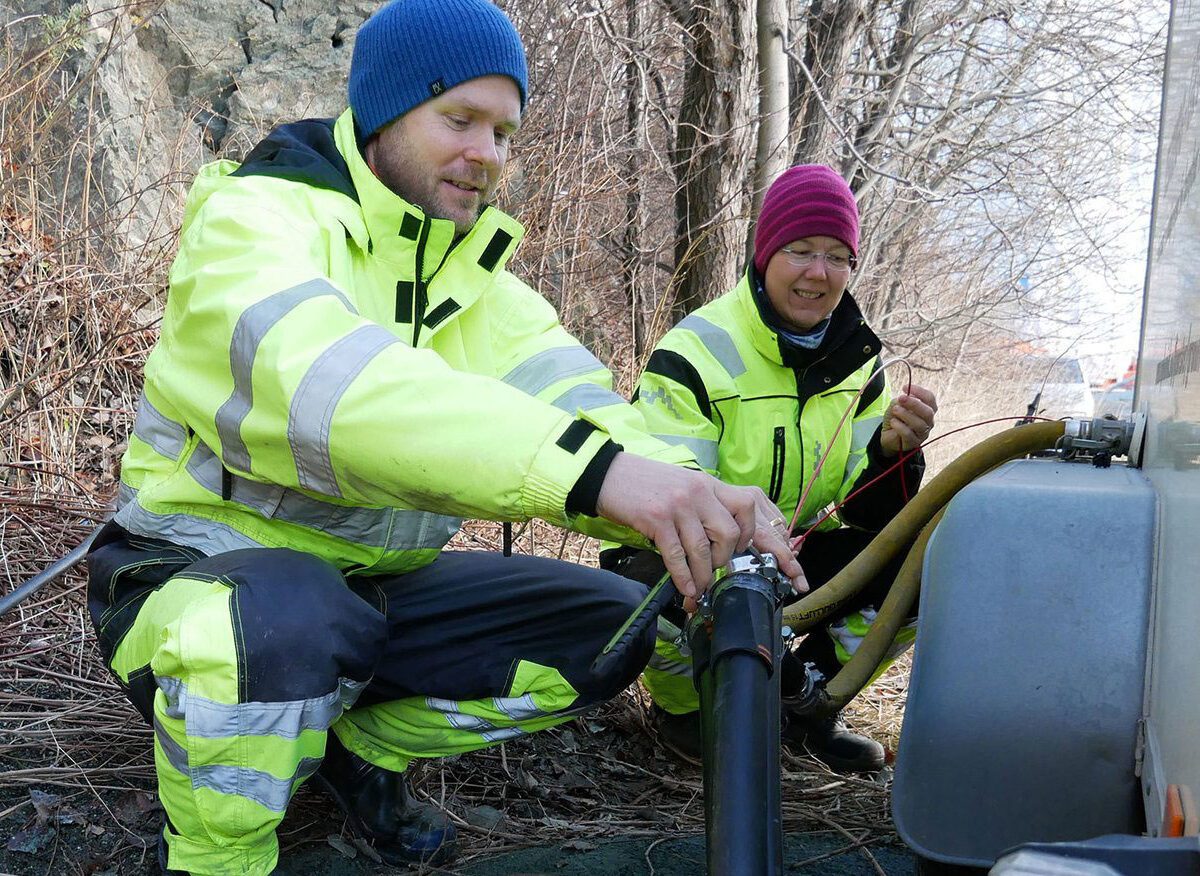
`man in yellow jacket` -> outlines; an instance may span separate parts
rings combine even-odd
[[[644,666],[653,644],[645,637],[609,677],[591,677],[589,663],[645,594],[642,586],[606,572],[538,558],[441,551],[464,517],[544,520],[623,541],[657,544],[682,594],[698,596],[721,564],[753,538],[798,579],[801,570],[767,522],[778,514],[761,490],[726,486],[698,469],[691,451],[647,436],[640,414],[612,392],[609,372],[560,326],[550,305],[504,269],[523,232],[518,223],[488,205],[525,106],[527,74],[523,45],[507,17],[487,0],[395,0],[358,31],[350,73],[349,108],[338,120],[309,120],[279,127],[239,164],[223,160],[203,168],[189,196],[159,341],[146,365],[144,391],[122,471],[121,507],[89,555],[89,603],[105,659],[153,728],[158,789],[167,815],[159,861],[174,872],[267,874],[277,864],[276,828],[297,786],[314,773],[386,861],[444,860],[454,844],[454,827],[438,809],[411,800],[402,776],[410,759],[468,751],[554,725],[622,690]]]

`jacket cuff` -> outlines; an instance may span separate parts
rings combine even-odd
[[[549,438],[536,455],[521,487],[519,513],[526,518],[540,518],[554,523],[566,524],[568,495],[583,477],[592,461],[606,444],[611,442],[609,434],[585,419],[564,420],[564,427],[558,435]]]
[[[622,452],[623,447],[609,439],[600,449],[588,464],[567,496],[565,507],[568,516],[584,515],[593,517],[597,516],[597,504],[599,495],[608,470],[618,453]]]

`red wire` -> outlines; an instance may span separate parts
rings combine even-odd
[[[859,400],[876,376],[882,373],[890,365],[901,362],[908,367],[909,376],[908,385],[911,391],[911,379],[912,371],[911,366],[905,359],[897,358],[885,361],[872,373],[855,394],[850,403],[847,407],[829,439],[827,446],[817,463],[809,480],[804,487],[791,520],[788,527],[789,533],[794,529],[798,521],[803,506],[815,484],[822,469],[848,416],[857,406]]]
[[[852,491],[845,499],[828,510],[806,530],[791,541],[792,552],[798,551],[806,538],[824,522],[830,518],[852,499],[892,473],[925,447],[954,434],[989,424],[1019,420],[1027,421],[1034,420],[1050,422],[1052,418],[1019,416],[1012,416],[988,419],[952,430],[927,441],[908,451],[900,454],[896,462],[865,484]]]

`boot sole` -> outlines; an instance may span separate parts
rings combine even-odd
[[[817,752],[805,744],[802,749],[804,753],[816,759],[833,771],[840,773],[851,773],[860,774],[873,773],[882,770],[885,764],[885,758],[881,758],[877,761],[873,760],[868,764],[861,761],[846,760],[832,755]]]

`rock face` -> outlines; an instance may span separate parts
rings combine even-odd
[[[83,32],[66,65],[77,78],[93,75],[94,87],[80,89],[72,122],[76,144],[86,128],[91,171],[104,209],[122,214],[121,233],[135,247],[164,233],[178,218],[187,183],[200,164],[218,157],[240,158],[272,125],[282,120],[338,114],[345,106],[345,82],[356,30],[380,4],[363,0],[138,0],[115,6],[108,0],[82,0],[73,6],[60,0],[32,0],[16,10],[0,7],[5,20],[28,15],[81,16]]]

